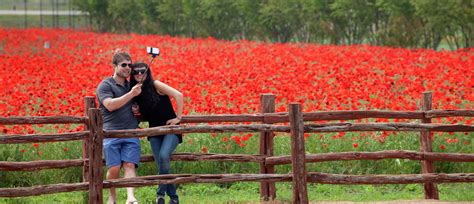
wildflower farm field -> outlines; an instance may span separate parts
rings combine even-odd
[[[0,117],[61,115],[84,116],[84,96],[95,96],[96,85],[104,78],[112,75],[111,58],[115,49],[120,48],[129,52],[134,61],[151,61],[145,50],[147,46],[160,47],[161,53],[152,66],[154,77],[181,91],[185,98],[184,115],[233,114],[251,114],[260,112],[260,94],[271,93],[276,96],[276,112],[287,112],[289,102],[301,102],[303,112],[338,110],[378,110],[411,111],[420,110],[423,91],[433,91],[433,109],[474,109],[474,49],[451,51],[440,51],[369,46],[365,45],[341,46],[292,43],[280,44],[246,41],[223,41],[212,39],[194,39],[152,35],[96,33],[61,29],[0,29]],[[334,152],[397,150],[418,151],[420,147],[419,132],[352,132],[348,133],[305,133],[305,147],[307,154]],[[308,193],[310,201],[338,200],[367,201],[403,199],[423,199],[423,185],[416,184],[400,185],[335,185],[309,184]],[[178,146],[176,152],[246,154],[259,154],[259,133],[184,134],[183,143]],[[192,201],[200,200],[204,203],[250,202],[259,200],[259,183],[227,183],[223,184],[184,184],[177,187],[183,203],[201,203]],[[421,172],[420,161],[400,159],[387,159],[374,161],[338,161],[307,164],[307,171],[343,174],[417,174]],[[78,159],[82,156],[81,142],[40,143],[0,145],[0,161],[20,161]],[[16,187],[55,183],[82,182],[82,168],[65,169],[24,172],[0,171],[0,188]],[[172,173],[259,173],[259,164],[223,162],[177,162],[172,162]],[[433,133],[433,152],[474,153],[474,132]],[[0,134],[24,134],[65,132],[83,130],[83,125],[0,125]],[[451,201],[474,201],[474,185],[470,183],[439,184],[440,199]],[[20,198],[0,198],[0,203],[45,202],[56,201],[87,202],[84,191]],[[474,163],[458,162],[435,162],[435,172],[440,173],[474,173]],[[289,133],[277,133],[274,142],[274,155],[290,155],[290,142]],[[285,201],[291,200],[291,183],[277,183],[277,199]],[[474,121],[471,117],[433,119],[434,123],[471,125]],[[137,198],[144,201],[154,199],[154,187],[137,188]],[[153,175],[157,171],[153,163],[145,163],[138,168],[138,175]],[[419,122],[399,119],[362,119],[354,122]],[[290,173],[291,164],[276,167],[276,173]],[[142,139],[142,154],[152,154],[148,142]],[[124,199],[126,189],[120,189],[119,194]]]

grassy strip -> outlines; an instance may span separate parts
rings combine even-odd
[[[310,201],[351,201],[356,202],[379,201],[408,200],[424,200],[423,187],[419,184],[397,185],[330,185],[312,184],[308,186],[308,194]],[[181,203],[241,203],[256,202],[260,201],[259,194],[259,183],[245,183],[239,182],[230,184],[191,184],[181,185],[177,188]],[[68,203],[83,203],[87,202],[87,194],[83,192],[77,192],[75,193],[64,193],[21,198],[14,198],[0,199],[0,203],[12,204],[15,203],[49,203],[53,202]],[[439,184],[440,200],[445,201],[474,201],[473,183],[462,183],[458,184]],[[136,189],[136,197],[143,203],[152,203],[156,195],[156,187],[145,187]],[[277,201],[291,201],[292,197],[291,185],[288,183],[279,183],[277,186]],[[117,190],[119,197],[116,203],[124,203],[126,199],[126,190],[123,188]],[[104,190],[104,201],[107,201],[108,192]]]

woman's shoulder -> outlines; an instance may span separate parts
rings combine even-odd
[[[165,96],[167,94],[165,94],[161,91],[159,90],[162,88],[165,86],[166,86],[166,84],[158,80],[154,80],[154,85],[156,89],[157,94],[161,96]]]

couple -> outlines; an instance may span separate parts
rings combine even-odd
[[[180,92],[164,83],[157,80],[153,80],[151,71],[146,63],[138,63],[132,64],[132,60],[129,54],[124,52],[116,52],[113,57],[112,61],[114,70],[113,76],[105,79],[99,84],[96,92],[103,117],[104,125],[104,130],[111,130],[134,129],[138,128],[138,121],[135,117],[132,111],[132,103],[137,103],[142,117],[149,122],[149,126],[153,127],[165,125],[175,125],[179,123],[181,119],[183,104],[183,96]],[[136,177],[136,172],[140,159],[140,142],[138,138],[107,138],[103,141],[106,164],[108,168],[107,179],[114,179],[119,178],[121,166],[124,170],[124,178]],[[170,174],[170,158],[177,145],[182,142],[182,135],[169,134],[167,135],[160,135],[148,138],[153,151],[154,158],[159,170],[159,174]],[[179,203],[178,197],[176,193],[176,186],[173,184],[163,184],[158,187],[156,203],[163,204],[165,203],[164,197],[166,192],[170,198],[169,203]],[[134,188],[127,188],[127,199],[126,203],[138,203],[134,195]],[[110,192],[108,203],[111,204],[116,202],[116,193],[114,188],[110,188]],[[170,100],[170,96],[176,100],[177,106],[177,115]],[[130,82],[126,79],[130,76]]]

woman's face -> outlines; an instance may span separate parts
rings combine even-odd
[[[133,68],[132,73],[132,74],[134,78],[137,82],[143,82],[146,78],[147,74],[146,73],[147,70],[146,67],[135,67],[137,68]]]

